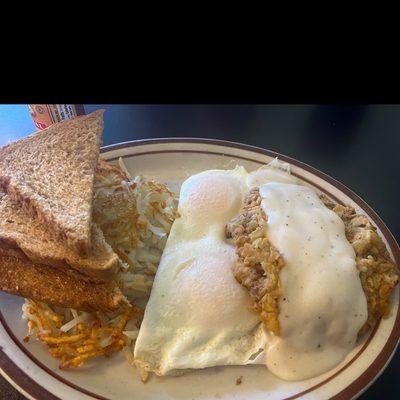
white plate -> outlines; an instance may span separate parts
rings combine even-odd
[[[390,316],[378,325],[337,368],[316,378],[299,382],[285,382],[273,376],[262,366],[226,367],[211,368],[186,374],[180,377],[151,378],[145,385],[141,383],[137,371],[128,365],[120,353],[108,359],[98,359],[96,366],[67,372],[58,370],[58,361],[49,356],[45,347],[34,341],[25,345],[22,340],[26,333],[26,323],[21,318],[22,299],[6,294],[0,294],[0,366],[2,375],[27,397],[35,399],[65,399],[69,400],[100,399],[222,399],[293,399],[301,397],[311,399],[345,399],[354,398],[366,389],[381,373],[394,354],[400,334],[399,289],[396,288]],[[222,141],[195,139],[166,139],[137,141],[109,146],[103,149],[103,157],[112,161],[122,156],[130,172],[134,175],[141,174],[164,181],[177,191],[186,176],[210,168],[231,168],[237,163],[252,170],[276,157],[291,164],[293,173],[318,190],[327,194],[336,201],[351,204],[360,212],[367,214],[379,230],[398,265],[400,265],[400,248],[385,225],[368,205],[343,185],[326,175],[300,162],[266,150],[244,145]],[[243,376],[241,385],[234,384],[238,376]]]

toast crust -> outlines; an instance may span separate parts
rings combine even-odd
[[[93,187],[100,148],[103,128],[103,109],[88,115],[57,123],[44,130],[0,148],[0,188],[9,194],[13,201],[22,208],[27,214],[43,223],[60,240],[65,242],[70,249],[81,255],[89,254],[91,247],[91,234]]]
[[[92,224],[91,230],[92,242],[92,249],[89,255],[82,256],[70,250],[66,244],[53,236],[47,231],[46,227],[38,221],[30,217],[21,209],[16,206],[11,200],[9,196],[0,192],[0,241],[11,247],[20,248],[32,262],[46,265],[56,268],[66,269],[71,267],[83,274],[82,279],[104,282],[112,280],[115,276],[119,269],[119,259],[110,246],[105,240],[102,231],[96,224]]]
[[[68,273],[46,266],[32,263],[19,249],[4,248],[4,246],[0,246],[0,290],[8,293],[58,306],[85,311],[102,311],[104,312],[115,311],[129,306],[129,303],[120,290],[114,283],[93,283],[80,279],[79,274],[72,272]]]

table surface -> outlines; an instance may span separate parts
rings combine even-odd
[[[380,215],[399,242],[400,236],[400,222],[397,199],[400,193],[400,169],[398,165],[400,144],[400,105],[84,105],[87,113],[103,107],[107,110],[105,114],[104,145],[137,139],[161,137],[194,137],[215,138],[241,142],[269,149],[292,157],[311,165],[336,178],[357,193]],[[34,127],[26,105],[0,105],[0,145],[34,132]],[[387,400],[400,398],[399,374],[400,370],[400,357],[398,351],[382,376],[360,398],[364,400],[383,398]],[[23,398],[0,376],[0,399],[19,399]]]

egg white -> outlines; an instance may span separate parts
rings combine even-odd
[[[180,215],[174,223],[158,269],[135,348],[135,358],[138,365],[159,375],[172,374],[178,370],[210,367],[220,365],[241,365],[255,362],[254,358],[265,346],[265,335],[257,315],[251,308],[251,300],[246,290],[234,279],[231,269],[236,259],[235,248],[225,237],[225,226],[231,219],[239,214],[248,187],[246,181],[248,174],[242,166],[232,170],[211,170],[192,176],[183,183],[180,195],[178,211]]]

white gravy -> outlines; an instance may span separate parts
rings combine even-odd
[[[299,380],[314,377],[335,367],[354,347],[358,331],[367,319],[367,305],[355,264],[354,250],[346,238],[342,220],[332,211],[325,207],[314,191],[304,186],[285,183],[268,183],[260,186],[263,208],[268,218],[268,237],[285,258],[285,265],[280,274],[284,294],[280,301],[280,314],[279,318],[281,333],[279,337],[269,334],[265,356],[267,368],[280,378],[288,380]]]

